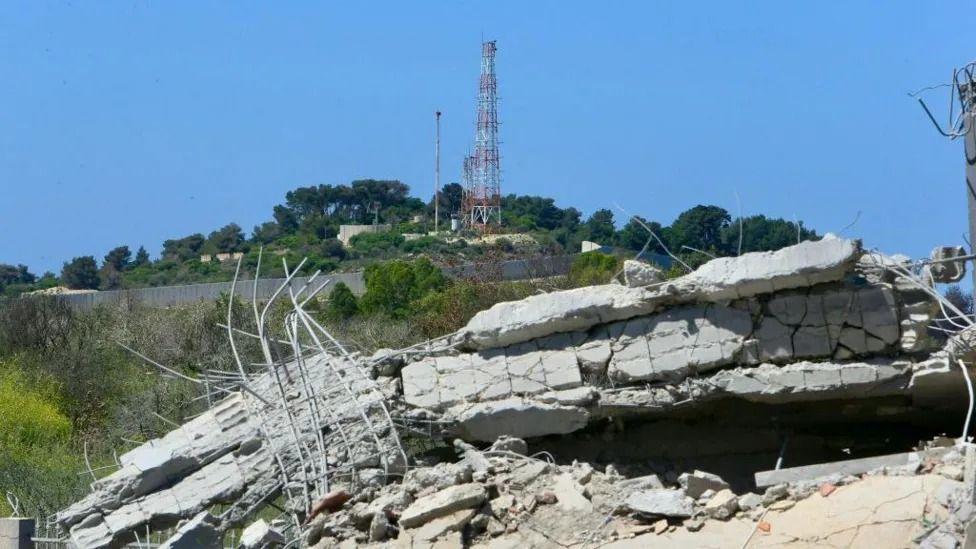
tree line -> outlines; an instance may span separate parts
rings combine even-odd
[[[38,278],[25,265],[0,265],[0,292],[11,296],[25,291],[59,285],[80,289],[110,289],[228,279],[232,274],[231,266],[199,261],[201,256],[222,253],[244,252],[246,265],[256,263],[255,250],[262,246],[288,254],[288,259],[309,258],[307,264],[325,271],[337,269],[343,264],[358,261],[363,268],[371,261],[420,254],[454,261],[475,259],[484,250],[434,235],[408,240],[402,234],[428,232],[433,228],[434,198],[424,201],[411,195],[409,186],[397,180],[362,179],[347,184],[300,187],[286,193],[284,202],[273,207],[270,219],[253,227],[248,237],[240,225],[232,222],[207,234],[196,233],[163,241],[160,256],[153,261],[142,245],[134,252],[126,245],[113,248],[99,261],[95,256],[79,256],[65,262],[59,275],[46,273]],[[503,225],[507,231],[531,234],[539,246],[535,253],[554,254],[578,252],[584,240],[631,250],[647,249],[662,254],[668,251],[696,264],[711,256],[732,255],[741,252],[776,249],[818,235],[799,222],[757,215],[734,219],[726,209],[712,205],[697,205],[680,214],[668,225],[646,218],[620,219],[610,209],[599,209],[586,218],[578,208],[557,206],[553,198],[510,194],[501,198]],[[464,191],[458,183],[445,184],[439,195],[440,226],[447,228],[451,217],[459,213]],[[346,248],[336,239],[341,224],[370,224],[379,222],[393,226],[391,232],[359,236]],[[649,228],[657,237],[649,240]]]

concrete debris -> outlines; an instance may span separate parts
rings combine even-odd
[[[819,284],[841,280],[852,268],[862,253],[859,241],[834,238],[825,238],[819,241],[808,241],[773,252],[754,252],[731,258],[720,258],[710,261],[695,271],[654,288],[631,288],[614,285],[597,286],[534,296],[515,302],[500,303],[475,315],[458,337],[477,349],[497,348],[560,332],[586,330],[597,324],[622,320],[649,313],[662,306],[694,302],[719,302],[757,296],[783,290],[809,287]]]
[[[487,499],[486,490],[481,484],[469,483],[446,488],[429,496],[420,498],[404,510],[400,517],[399,524],[405,528],[413,528],[424,524],[434,519],[448,515],[460,510],[477,508]]]
[[[730,487],[720,476],[702,471],[696,470],[691,473],[684,473],[678,477],[678,483],[689,497],[696,499],[700,498],[706,491],[710,490],[717,493]]]
[[[960,246],[942,246],[934,249],[930,257],[932,261],[929,267],[929,271],[935,282],[942,283],[954,283],[962,280],[966,273],[966,261],[953,259],[968,255],[964,247]]]
[[[206,511],[202,511],[191,519],[181,522],[172,536],[161,545],[159,549],[183,549],[216,548],[220,546],[222,536],[217,527],[218,520]]]
[[[509,452],[522,455],[528,455],[528,445],[523,439],[502,435],[495,440],[490,447],[489,450],[493,452]]]
[[[721,520],[727,520],[731,518],[738,509],[738,498],[732,491],[726,488],[719,491],[708,500],[704,507],[704,513],[711,518]]]
[[[261,549],[285,546],[289,542],[281,533],[274,529],[263,519],[259,519],[248,526],[242,531],[239,545],[240,549]]]
[[[653,489],[636,492],[627,497],[624,503],[627,508],[634,512],[646,515],[661,516],[679,518],[687,518],[692,516],[694,512],[694,500],[680,490],[662,489]]]
[[[639,260],[625,260],[623,266],[623,276],[625,285],[632,288],[647,286],[658,283],[664,280],[664,272],[659,268]]]
[[[381,350],[367,358],[328,346],[225,385],[210,410],[169,433],[119,457],[120,469],[94,482],[91,494],[57,514],[57,521],[75,546],[115,547],[146,529],[176,528],[170,547],[206,546],[205,537],[249,524],[241,541],[243,548],[298,543],[311,547],[531,547],[576,546],[631,547],[720,546],[750,537],[749,548],[797,542],[808,545],[949,547],[959,543],[976,507],[963,488],[976,463],[964,464],[967,449],[947,437],[940,446],[886,456],[866,443],[854,459],[771,470],[778,450],[801,463],[817,463],[860,442],[863,433],[847,434],[840,449],[803,432],[784,442],[789,422],[868,418],[869,425],[891,424],[915,409],[937,417],[962,395],[959,359],[976,361],[976,328],[945,336],[929,329],[941,313],[926,284],[901,270],[920,269],[906,258],[863,252],[860,242],[830,236],[775,251],[715,259],[688,274],[666,281],[659,269],[633,260],[625,263],[624,282],[541,294],[481,311],[457,334],[403,351]],[[763,421],[736,425],[738,455],[687,451],[711,440],[682,441],[691,425],[716,422],[711,434],[733,422],[742,408]],[[957,279],[964,270],[961,249],[939,248],[927,268],[937,282]],[[257,520],[256,512],[276,497],[285,500],[281,522]],[[628,438],[642,420],[672,435],[650,439]],[[638,458],[646,445],[664,458],[617,460],[620,446]],[[307,340],[331,340],[320,328],[310,327]],[[400,444],[400,434],[408,432],[415,445]],[[747,476],[741,474],[743,459],[752,460]],[[308,320],[296,304],[295,318]],[[227,509],[215,518],[208,510]]]
[[[927,459],[931,459],[945,454],[947,450],[938,448],[919,452],[903,453],[848,460],[829,463],[757,472],[755,476],[755,483],[758,488],[767,487],[792,482],[812,481],[834,475],[856,475],[883,468],[889,468],[893,469],[919,465]]]

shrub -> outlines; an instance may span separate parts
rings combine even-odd
[[[328,296],[325,313],[328,318],[334,320],[345,320],[350,318],[356,314],[359,309],[356,297],[345,283],[340,281],[336,285]]]
[[[39,390],[37,382],[27,383],[20,375],[14,364],[0,363],[0,493],[12,493],[19,500],[25,512],[51,511],[84,493],[84,479],[76,474],[82,467],[78,454],[70,448],[71,425],[69,420],[58,408],[50,396]],[[0,515],[5,515],[5,497],[0,502]]]
[[[361,310],[368,313],[379,313],[386,314],[394,318],[403,318],[411,312],[411,304],[431,292],[444,287],[446,279],[443,273],[427,259],[423,258],[411,262],[400,260],[374,264],[367,267],[364,273],[366,291],[360,302]]]
[[[612,256],[598,252],[586,252],[576,257],[571,265],[568,277],[571,283],[576,286],[584,286],[608,283],[612,277],[619,269],[619,260]]]
[[[334,238],[330,238],[323,241],[320,247],[320,251],[323,256],[333,258],[340,261],[346,258],[348,254],[345,248],[339,240]]]
[[[403,236],[399,234],[390,232],[375,233],[371,232],[355,235],[350,240],[350,244],[355,251],[367,256],[377,256],[387,254],[396,250],[405,240]]]

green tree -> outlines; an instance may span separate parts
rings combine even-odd
[[[674,253],[679,253],[683,245],[710,252],[721,252],[723,248],[721,234],[730,222],[731,218],[725,209],[715,206],[698,205],[680,214],[666,232],[669,238],[669,245]]]
[[[412,262],[400,260],[373,264],[366,268],[364,274],[366,290],[360,302],[360,308],[363,312],[387,314],[398,319],[407,316],[411,311],[411,305],[429,293],[445,286],[446,279],[443,273],[426,258],[421,258]]]
[[[134,260],[131,266],[134,267],[139,267],[149,265],[150,261],[150,258],[148,253],[143,246],[140,246],[137,252]]]
[[[336,285],[328,296],[326,308],[325,312],[327,317],[334,320],[344,320],[350,318],[359,312],[359,308],[356,297],[345,283],[340,281]]]
[[[800,241],[817,238],[816,232],[803,227],[802,222],[797,223],[780,219],[774,219],[766,218],[763,214],[742,218],[742,252],[763,251],[772,251],[797,243],[799,237]],[[735,219],[721,230],[722,248],[725,253],[732,255],[738,252],[739,246],[739,220]]]
[[[128,246],[123,245],[115,248],[109,251],[104,258],[103,265],[111,266],[115,271],[121,271],[129,266],[131,259],[131,252]]]
[[[459,214],[461,209],[463,196],[463,187],[455,181],[442,187],[439,194],[439,205],[438,212],[440,217],[441,223],[448,223],[451,218],[452,214]],[[433,199],[432,197],[429,209],[430,214],[433,215]]]
[[[163,243],[162,257],[165,259],[172,259],[180,261],[198,258],[205,241],[203,234],[196,233],[183,238],[167,240]]]
[[[83,256],[74,258],[69,262],[64,263],[62,270],[61,277],[62,283],[69,288],[74,289],[96,289],[99,285],[99,279],[97,265],[93,256]]]
[[[21,264],[16,266],[5,264],[0,264],[0,293],[7,285],[22,284],[32,284],[36,278],[32,273],[30,273],[27,266]]]
[[[664,253],[657,242],[645,228],[636,219],[630,219],[626,225],[617,233],[616,238],[617,245],[629,250],[640,251],[647,243],[649,238],[651,241],[647,249],[652,252]],[[639,220],[649,227],[660,238],[662,238],[663,230],[662,226],[658,223],[654,221],[649,221],[637,215]]]
[[[243,232],[240,226],[235,223],[231,223],[218,230],[210,233],[205,244],[205,250],[212,253],[228,253],[238,251],[245,240]]]
[[[255,226],[252,232],[252,241],[261,244],[269,244],[284,235],[281,227],[276,221],[269,221],[257,226]]]
[[[587,220],[584,225],[585,234],[587,239],[591,241],[606,245],[610,244],[614,241],[615,231],[613,215],[612,211],[605,209],[600,209],[593,213]]]

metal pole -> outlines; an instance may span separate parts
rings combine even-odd
[[[966,131],[964,135],[966,164],[966,189],[968,210],[970,253],[976,253],[976,217],[976,114],[970,109],[965,116]],[[974,263],[973,274],[974,291],[976,291],[976,265]]]
[[[435,195],[434,200],[435,210],[434,233],[438,233],[439,219],[439,199],[440,177],[440,136],[439,123],[441,112],[435,110],[436,139],[435,142]]]

